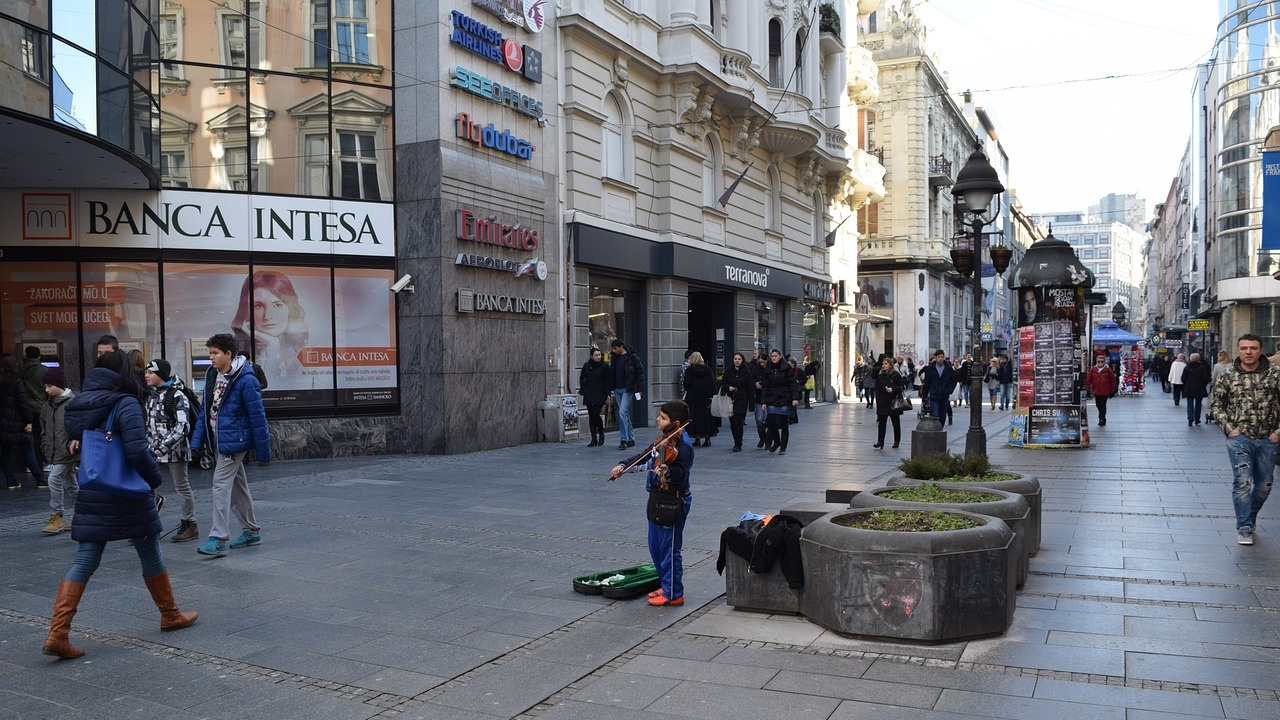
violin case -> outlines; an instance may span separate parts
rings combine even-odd
[[[627,599],[643,594],[660,587],[661,581],[653,564],[645,564],[637,566],[582,576],[573,579],[573,588],[578,594],[599,595],[612,599]]]

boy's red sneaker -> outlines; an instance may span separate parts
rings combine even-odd
[[[660,589],[656,595],[649,596],[647,603],[653,606],[681,606],[685,603],[682,596],[674,598],[667,598]]]

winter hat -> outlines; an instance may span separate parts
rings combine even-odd
[[[64,371],[59,367],[49,368],[44,374],[41,382],[45,385],[54,386],[59,388],[66,389],[67,387]]]
[[[153,360],[146,366],[146,371],[157,375],[163,382],[168,382],[171,377],[171,364],[166,360],[158,358]]]

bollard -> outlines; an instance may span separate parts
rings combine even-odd
[[[924,456],[947,452],[947,433],[943,428],[938,418],[932,415],[926,407],[919,414],[918,426],[912,431],[911,458],[916,459]]]

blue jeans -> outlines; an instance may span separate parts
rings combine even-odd
[[[941,399],[942,400],[929,398],[930,408],[930,413],[944,423],[949,412],[949,399],[945,398]]]
[[[634,436],[631,415],[631,404],[634,396],[625,389],[613,389],[612,394],[617,413],[620,431],[620,441],[627,442],[634,442]]]
[[[1187,397],[1187,418],[1189,423],[1192,422],[1199,423],[1201,414],[1203,398],[1193,398]]]
[[[1258,514],[1270,492],[1273,479],[1277,446],[1267,438],[1256,439],[1239,435],[1227,438],[1227,448],[1233,472],[1233,486],[1232,493],[1237,529],[1253,528]]]
[[[683,531],[692,504],[692,494],[688,491],[684,497],[684,508],[680,518],[674,527],[664,527],[648,521],[648,545],[652,560],[660,578],[663,592],[667,598],[678,598],[683,596],[683,570],[682,553]]]
[[[1002,408],[1011,404],[1011,391],[1012,383],[1000,383],[1000,401]]]
[[[969,404],[971,400],[971,386],[969,381],[966,381],[960,384],[960,399],[967,404]]]
[[[104,541],[91,542],[83,541],[79,543],[75,557],[71,566],[63,579],[86,584],[99,565],[106,545]],[[144,579],[152,577],[166,571],[159,544],[159,537],[153,535],[134,540],[134,548],[140,560]]]

